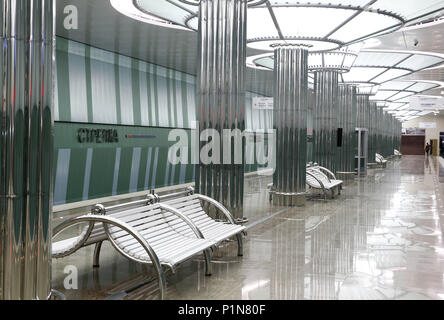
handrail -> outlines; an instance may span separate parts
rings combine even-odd
[[[231,224],[237,225],[237,224],[234,218],[228,210],[221,204],[217,201],[211,198],[200,194],[196,194],[199,200],[208,202],[209,203],[213,205],[223,213]]]
[[[166,282],[161,264],[157,255],[145,239],[132,227],[126,223],[117,219],[100,215],[86,215],[78,217],[72,218],[57,226],[54,230],[54,237],[56,235],[66,228],[79,223],[86,222],[94,223],[97,222],[102,222],[106,226],[110,224],[127,232],[136,239],[147,253],[159,277],[160,298],[163,300],[165,298],[166,290]],[[109,240],[115,249],[120,253],[131,260],[146,264],[149,262],[128,255],[118,246],[110,235],[107,227],[104,228]]]
[[[182,196],[188,196],[194,194],[194,188],[190,187],[187,187],[185,190],[173,193],[161,195],[157,195],[158,199],[158,201],[165,201],[171,198],[174,198]]]
[[[155,203],[155,196],[148,194],[146,199],[143,199],[130,202],[123,203],[111,206],[106,207],[100,204],[94,206],[92,210],[92,214],[102,214],[99,212],[97,212],[97,209],[100,209],[99,206],[105,208],[107,212],[114,211],[128,207],[130,207],[135,206],[133,207],[149,205]]]

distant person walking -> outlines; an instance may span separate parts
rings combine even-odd
[[[429,143],[427,143],[425,147],[425,151],[427,158],[429,155],[431,147]]]

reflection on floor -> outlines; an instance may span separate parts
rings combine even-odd
[[[292,208],[272,207],[268,202],[266,186],[270,179],[262,177],[249,178],[246,182],[245,216],[249,217],[251,227],[246,238],[244,257],[236,257],[236,242],[228,243],[214,254],[213,276],[205,277],[202,256],[187,262],[174,274],[168,274],[168,299],[411,299],[444,299],[444,247],[442,239],[442,227],[444,219],[443,185],[440,181],[440,173],[444,172],[437,158],[425,159],[421,156],[406,156],[401,160],[390,162],[386,169],[371,169],[367,178],[346,185],[342,195],[334,200],[309,200],[305,208]],[[156,280],[151,275],[150,269],[126,260],[113,250],[109,244],[105,244],[99,270],[92,270],[92,247],[82,249],[73,256],[53,261],[53,287],[66,295],[68,299],[157,299],[158,290]],[[65,268],[72,265],[78,269],[78,290],[64,290]],[[266,216],[273,216],[264,222]]]

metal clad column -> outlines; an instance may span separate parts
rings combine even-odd
[[[198,41],[199,45],[198,92],[198,112],[197,117],[200,123],[200,130],[211,129],[216,130],[221,138],[220,164],[203,164],[202,159],[196,171],[196,190],[220,202],[232,211],[238,219],[243,203],[244,171],[244,152],[245,146],[242,142],[241,163],[234,164],[234,151],[231,156],[232,163],[223,165],[222,134],[224,129],[238,129],[243,132],[245,128],[245,116],[244,112],[245,94],[246,42],[247,0],[200,0]]]
[[[338,85],[339,73],[335,71],[315,71],[315,85],[316,103],[314,116],[315,120],[314,137],[314,161],[320,165],[327,168],[336,174],[337,168],[337,160],[336,156],[337,152],[338,105]]]
[[[307,136],[308,70],[308,51],[298,48],[277,48],[274,54],[275,60],[274,117],[274,128],[276,136],[276,167],[273,179],[272,197],[275,204],[292,206],[305,204],[306,180]]]
[[[343,129],[342,146],[338,150],[338,173],[343,178],[347,179],[347,174],[351,174],[350,179],[354,176],[355,146],[356,135],[355,130],[356,126],[355,122],[356,116],[356,87],[348,85],[339,85],[339,100],[338,104],[339,108],[339,120],[338,127]]]
[[[377,143],[376,134],[376,118],[377,106],[376,102],[370,101],[369,104],[368,114],[369,116],[368,120],[369,136],[369,151],[368,162],[371,163],[375,163],[376,161],[376,141]]]
[[[53,70],[55,35],[55,0],[31,0],[25,1],[1,0],[1,10],[3,50],[1,56],[2,76],[1,80],[2,94],[1,121],[2,133],[0,143],[1,156],[0,187],[0,235],[1,239],[0,258],[0,299],[48,299],[50,292],[51,235],[52,200],[53,128]]]

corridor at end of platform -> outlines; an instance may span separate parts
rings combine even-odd
[[[207,299],[211,300],[228,299],[334,299],[444,299],[444,247],[442,236],[444,222],[444,160],[437,157],[405,156],[400,160],[391,161],[385,169],[369,170],[369,175],[346,184],[341,195],[334,200],[312,199],[302,208],[289,208],[272,206],[268,201],[267,185],[270,181],[269,177],[247,177],[245,183],[245,199],[244,216],[249,217],[248,234],[245,240],[244,257],[236,257],[236,243],[231,241],[213,254],[213,275],[207,278],[204,273],[204,258],[200,256],[182,265],[175,274],[168,274],[167,281],[168,299]],[[93,247],[87,247],[66,258],[53,260],[53,287],[72,299],[157,299],[158,291],[155,277],[151,275],[152,270],[124,259],[106,242],[103,249],[101,268],[92,269]],[[78,289],[66,290],[64,284],[70,266],[74,266],[78,273]]]

